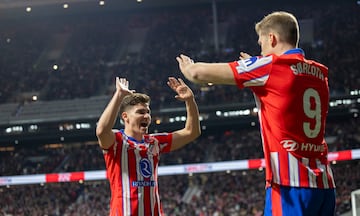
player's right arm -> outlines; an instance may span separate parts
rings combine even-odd
[[[112,98],[100,117],[96,129],[96,135],[98,139],[99,144],[102,149],[108,149],[115,141],[115,135],[112,130],[119,112],[120,105],[123,98],[127,95],[132,93],[133,91],[129,90],[128,87],[129,86],[128,81],[124,78],[120,78],[116,77],[116,90]]]
[[[228,63],[210,63],[198,62],[194,63],[192,59],[185,55],[182,54],[176,58],[179,64],[179,67],[184,76],[190,81],[194,83],[208,83],[219,84],[236,85],[233,73],[231,68]]]

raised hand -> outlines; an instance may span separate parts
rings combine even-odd
[[[122,93],[123,94],[131,94],[136,91],[134,90],[129,90],[129,81],[126,80],[126,78],[122,78],[116,77],[116,90]]]
[[[192,91],[184,82],[181,78],[175,79],[177,78],[171,77],[169,77],[167,83],[170,88],[174,90],[177,94],[175,97],[177,99],[181,101],[185,101],[194,98],[194,95]]]
[[[240,52],[240,54],[239,59],[243,60],[253,57],[247,53],[243,52]]]
[[[176,57],[177,62],[178,60],[180,70],[184,73],[185,72],[187,67],[190,65],[194,64],[194,61],[189,57],[183,54],[179,55],[181,56]]]

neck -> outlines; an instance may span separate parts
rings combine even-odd
[[[143,140],[143,134],[134,132],[135,131],[130,130],[125,128],[124,131],[125,134],[129,137],[131,137],[136,140],[140,142],[141,141]]]
[[[278,44],[278,45],[274,51],[274,54],[278,55],[278,56],[283,54],[287,51],[291,49],[294,49],[298,47],[296,47],[288,44],[282,43],[280,44]]]

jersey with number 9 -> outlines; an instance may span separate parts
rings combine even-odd
[[[328,111],[329,96],[328,81],[328,68],[320,63],[305,59],[303,51],[299,49],[293,49],[280,56],[272,55],[264,57],[255,57],[230,63],[238,88],[248,87],[253,91],[259,112],[259,117],[266,167],[266,178],[268,182],[273,182],[281,185],[318,188],[335,188],[333,177],[327,158],[328,149],[324,138],[326,118]]]

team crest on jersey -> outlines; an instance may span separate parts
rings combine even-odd
[[[159,155],[160,151],[158,144],[158,140],[152,137],[146,137],[145,140],[146,143],[148,143],[148,154],[150,154],[154,156],[155,156]]]
[[[156,141],[153,137],[149,136],[144,136],[144,142],[149,144],[152,145],[156,143]]]
[[[248,72],[257,68],[271,63],[272,61],[272,56],[260,57],[255,56],[247,59],[241,60],[238,61],[238,65],[236,68],[238,73],[240,74],[246,72]]]
[[[146,178],[148,178],[152,176],[152,166],[150,160],[146,158],[142,158],[139,163],[141,175]]]
[[[255,63],[258,59],[258,57],[254,56],[256,57],[252,57],[244,60],[245,65],[247,66],[245,67],[249,67]]]

